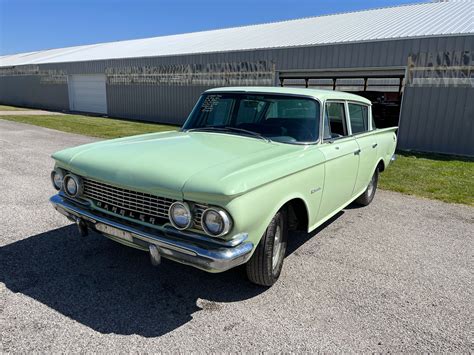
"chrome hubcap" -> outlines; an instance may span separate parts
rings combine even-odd
[[[272,265],[273,269],[275,269],[278,263],[280,257],[281,245],[281,229],[280,225],[278,225],[275,232],[274,239],[273,252],[272,261]]]

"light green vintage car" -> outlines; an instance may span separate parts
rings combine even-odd
[[[287,238],[292,230],[312,231],[353,201],[366,206],[374,199],[379,173],[385,170],[393,158],[396,145],[396,128],[375,129],[371,114],[371,103],[366,98],[342,92],[307,89],[267,87],[234,87],[213,89],[203,93],[181,130],[161,133],[155,133],[104,141],[67,149],[53,154],[56,164],[51,176],[53,185],[59,192],[50,199],[57,211],[76,223],[82,235],[86,235],[89,229],[97,231],[116,241],[148,252],[154,265],[158,265],[163,257],[211,272],[221,272],[242,264],[246,265],[247,275],[252,282],[266,286],[274,284],[280,275],[286,251]]]

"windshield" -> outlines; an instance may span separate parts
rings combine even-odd
[[[183,127],[184,130],[201,130],[237,134],[287,143],[315,142],[319,136],[319,125],[320,107],[318,102],[313,99],[295,96],[237,93],[209,93],[202,96]]]

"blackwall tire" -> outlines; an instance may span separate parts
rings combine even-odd
[[[251,258],[246,265],[247,278],[253,283],[263,286],[272,286],[278,279],[282,270],[283,262],[286,252],[288,231],[287,208],[282,208],[275,215],[267,228]]]

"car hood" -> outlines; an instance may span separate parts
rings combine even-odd
[[[199,132],[164,132],[104,141],[67,149],[53,154],[58,166],[83,176],[139,191],[175,198],[186,198],[186,194],[201,193],[227,195],[235,195],[265,183],[283,173],[278,163],[305,149],[300,146],[269,142],[255,138],[221,133]],[[264,171],[271,166],[276,166],[273,172]]]

